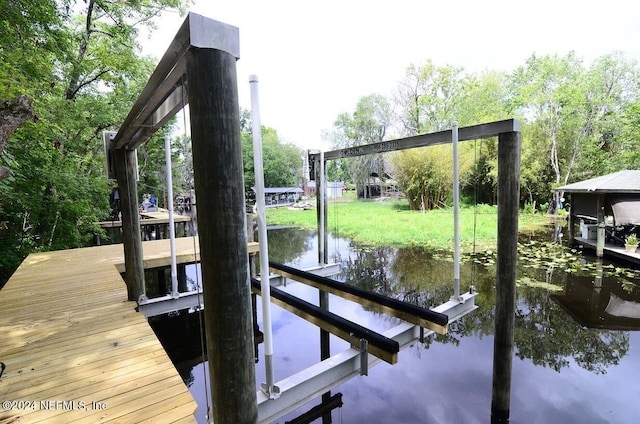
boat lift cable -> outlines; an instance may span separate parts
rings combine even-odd
[[[477,250],[476,240],[477,234],[478,203],[479,182],[478,169],[479,160],[481,159],[482,149],[482,138],[480,141],[480,151],[478,155],[477,140],[474,140],[474,163],[475,167],[474,176],[474,209],[473,232],[473,247],[472,254],[474,259],[472,262],[472,270],[471,283],[472,287],[475,287],[475,280],[477,264],[476,265],[475,257]]]
[[[204,330],[204,325],[202,316],[204,311],[200,308],[197,308],[199,322],[201,355],[203,362],[202,370],[203,374],[203,384],[205,392],[205,398],[207,403],[206,408],[206,416],[207,422],[212,422],[213,417],[211,408],[208,383],[207,382],[207,367],[204,366],[204,362],[206,355],[205,350],[206,338]],[[196,276],[196,290],[198,299],[198,305],[203,305],[203,286],[200,275],[200,266],[195,266]],[[184,90],[182,90],[182,103],[183,107],[182,111],[183,119],[183,134],[185,141],[188,136],[187,128],[186,107],[186,101],[184,95]],[[194,257],[194,261],[193,262],[197,264],[196,245],[196,232],[192,232],[192,237]],[[194,218],[197,222],[197,209],[193,208],[192,211],[192,222]],[[186,81],[183,76],[183,85]]]

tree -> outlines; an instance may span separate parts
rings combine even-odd
[[[618,154],[616,157],[616,167],[619,169],[640,169],[640,134],[637,129],[640,128],[640,102],[636,102],[627,106],[623,115],[623,131],[618,140]]]
[[[580,59],[572,52],[564,56],[550,55],[539,57],[533,54],[524,65],[513,73],[513,108],[524,121],[523,168],[535,171],[525,173],[525,186],[533,197],[535,190],[543,197],[542,191],[550,194],[553,188],[579,178],[589,178],[619,169],[618,152],[625,147],[621,131],[624,112],[637,97],[638,87],[638,75],[635,63],[624,59],[619,53],[604,56],[596,60],[587,70]],[[562,193],[555,193],[557,202]],[[546,163],[541,158],[547,158]]]
[[[584,127],[582,131],[586,140],[583,150],[584,159],[576,167],[576,172],[585,178],[601,175],[623,169],[627,166],[624,161],[626,151],[624,129],[628,128],[625,124],[628,117],[627,112],[631,110],[631,105],[638,101],[638,92],[640,80],[636,62],[625,59],[622,53],[616,52],[602,56],[595,60],[591,65],[586,74],[586,98],[584,114]]]
[[[437,67],[431,60],[427,60],[425,64],[421,66],[411,65],[407,68],[404,79],[399,84],[394,100],[399,109],[398,119],[401,127],[401,133],[408,136],[450,128],[453,121],[458,120],[458,108],[462,103],[463,88],[462,69],[449,66]]]
[[[53,82],[52,74],[56,61],[56,53],[65,49],[65,32],[61,30],[62,16],[55,1],[47,0],[26,3],[13,0],[7,0],[0,5],[0,96],[0,156],[3,153],[7,140],[24,122],[35,117],[30,98],[46,93]],[[9,167],[0,166],[0,180],[9,176]],[[61,5],[69,5],[65,0]]]
[[[475,101],[474,93],[479,91],[489,98],[492,91],[488,90],[490,80],[463,76],[462,69],[449,66],[437,67],[429,60],[422,66],[411,65],[406,71],[405,78],[400,84],[395,97],[395,102],[399,110],[398,118],[402,133],[408,136],[451,128],[455,120],[461,125],[476,123],[477,115],[485,116],[493,112],[486,112],[481,103]],[[450,146],[438,146],[398,152],[389,156],[399,188],[406,194],[411,208],[424,210],[444,206],[449,202],[452,192],[453,170],[452,150]],[[462,175],[469,169],[473,161],[472,146],[462,144],[459,153]],[[501,101],[501,96],[490,100],[487,106]]]
[[[302,150],[296,146],[291,144],[281,143],[276,130],[269,127],[261,126],[263,165],[265,187],[297,187],[301,181],[302,175]],[[248,111],[243,111],[241,120],[243,151],[244,175],[245,192],[250,193],[255,184],[253,145],[253,138],[251,132],[251,123]]]
[[[334,130],[328,136],[331,140],[334,148],[348,148],[383,141],[386,137],[392,121],[391,106],[384,96],[376,94],[371,94],[360,99],[353,114],[345,113],[339,114],[334,124]],[[370,197],[369,188],[369,181],[372,175],[384,179],[389,170],[385,168],[385,161],[381,155],[373,155],[350,158],[341,160],[334,165],[341,169],[345,169],[351,180],[356,186],[358,192],[363,193],[363,197]]]

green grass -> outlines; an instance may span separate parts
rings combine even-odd
[[[405,200],[390,200],[384,201],[343,199],[328,204],[328,230],[335,236],[350,238],[362,245],[403,247],[412,246],[422,246],[436,249],[449,250],[453,249],[453,209],[442,209],[425,212],[410,211]],[[474,243],[474,218],[476,219],[475,232],[475,244],[478,249],[487,249],[495,247],[497,234],[497,208],[486,205],[478,205],[477,211],[475,207],[462,207],[460,213],[460,231],[463,250],[470,251]],[[300,211],[293,211],[286,208],[267,209],[267,221],[269,225],[289,225],[312,229],[317,229],[316,210]],[[536,227],[540,227],[549,221],[543,215],[520,214],[520,228],[530,230]]]

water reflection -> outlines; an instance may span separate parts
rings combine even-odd
[[[639,282],[605,265],[602,279],[598,283],[592,266],[566,273],[566,267],[542,262],[537,267],[526,255],[519,265],[519,279],[548,285],[519,285],[515,329],[513,375],[511,405],[511,422],[600,422],[635,423],[637,418],[636,404],[640,389],[636,382],[640,365],[640,332],[615,331],[634,328],[636,304],[640,304]],[[331,414],[335,422],[364,423],[401,423],[488,422],[490,417],[495,287],[495,269],[490,256],[467,256],[460,270],[463,289],[473,282],[478,291],[476,302],[478,309],[452,325],[447,335],[427,338],[425,344],[418,343],[401,353],[397,365],[381,364],[371,369],[368,376],[353,379],[338,387],[345,406]],[[437,305],[452,296],[452,264],[448,255],[422,249],[360,248],[343,239],[329,239],[334,258],[341,261],[344,269],[338,279],[422,306]],[[274,339],[274,365],[277,381],[318,362],[320,349],[319,330],[314,326],[275,306],[272,311]],[[271,259],[302,268],[314,266],[317,262],[315,232],[302,230],[283,229],[269,232]],[[380,332],[397,324],[398,320],[330,295],[330,311]],[[290,281],[283,289],[315,304],[319,301],[317,290]],[[191,391],[204,404],[202,364],[191,364]],[[331,354],[347,348],[346,342],[331,336]],[[279,422],[292,420],[317,402],[284,416]],[[256,366],[256,384],[264,381],[264,368]],[[588,320],[602,324],[589,329]],[[535,251],[547,251],[541,246]]]

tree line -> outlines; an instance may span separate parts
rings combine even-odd
[[[109,193],[114,185],[106,180],[101,131],[118,129],[154,67],[155,61],[142,55],[139,41],[143,27],[152,34],[159,14],[168,11],[184,12],[189,0],[148,0],[125,2],[106,0],[41,0],[36,2],[0,1],[0,286],[30,252],[84,246],[100,229],[97,222],[109,216]],[[361,99],[352,113],[340,114],[328,137],[336,147],[351,146],[448,128],[455,119],[462,126],[512,117],[523,120],[523,203],[546,202],[554,185],[625,168],[638,168],[640,151],[635,130],[640,122],[637,64],[614,52],[587,66],[576,55],[532,57],[514,72],[487,71],[475,74],[450,66],[439,67],[429,61],[419,66],[411,65],[391,98],[372,94]],[[450,202],[450,166],[446,147],[402,152],[392,155],[332,163],[329,170],[333,178],[362,183],[374,169],[380,175],[393,174],[414,207],[437,207]],[[481,202],[491,203],[495,195],[495,139],[465,144],[461,151],[464,186],[467,194],[476,191]],[[281,141],[275,129],[262,127],[266,186],[296,186],[301,176],[301,149]],[[166,132],[176,134],[175,122],[138,149],[141,194],[155,194],[162,202],[165,183],[163,142]],[[173,175],[177,193],[194,188],[190,143],[186,134],[172,137]],[[245,190],[249,192],[254,183],[252,164],[251,129],[248,111],[241,111]]]
[[[97,223],[110,215],[109,194],[115,184],[106,180],[102,132],[119,128],[155,66],[155,60],[143,56],[140,41],[143,28],[152,36],[162,12],[184,13],[190,0],[148,0],[121,2],[110,0],[47,0],[31,1],[5,0],[0,3],[0,288],[28,253],[84,246],[96,234],[103,233]],[[139,185],[140,202],[145,193],[157,195],[161,207],[166,200],[164,136],[172,133],[171,149],[173,168],[174,193],[184,193],[193,188],[193,169],[189,136],[179,131],[180,116],[138,149]],[[296,185],[301,172],[301,150],[281,142],[275,129],[262,127],[266,184],[276,186]],[[254,183],[249,113],[243,110],[242,117],[245,188],[249,191]]]
[[[472,74],[454,66],[437,66],[430,60],[419,66],[411,64],[391,97],[374,94],[361,98],[352,113],[342,113],[336,119],[332,130],[324,136],[337,148],[351,147],[401,137],[449,129],[456,120],[461,127],[516,117],[522,124],[522,204],[534,209],[551,204],[553,189],[564,184],[621,170],[640,168],[640,136],[637,132],[640,108],[638,92],[640,82],[638,64],[620,52],[611,52],[586,65],[573,51],[565,55],[530,56],[523,65],[510,72],[490,70]],[[451,203],[452,159],[451,146],[438,146],[387,154],[383,156],[342,160],[329,168],[333,178],[350,180],[359,185],[365,185],[373,171],[376,175],[393,179],[407,196],[410,206],[415,209],[445,206]],[[460,168],[462,189],[468,201],[491,203],[495,202],[497,187],[497,140],[489,139],[462,144],[460,152]]]

